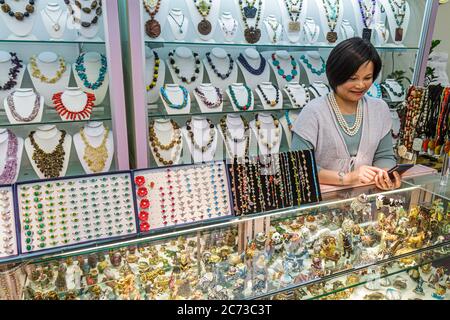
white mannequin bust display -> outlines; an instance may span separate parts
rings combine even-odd
[[[84,111],[89,101],[88,95],[78,87],[67,87],[65,91],[61,95],[61,102],[65,109],[69,112],[78,113]],[[86,120],[90,119],[92,111],[86,110],[88,116],[80,115],[82,120]],[[63,121],[75,121],[67,115],[59,115]],[[56,104],[55,107],[56,109]]]
[[[169,11],[169,13],[167,16],[168,21],[172,32],[172,34],[175,40],[182,40],[186,37],[189,26],[189,20],[185,13],[179,8],[174,8]]]
[[[299,74],[300,74],[299,69],[300,69],[297,61],[295,60],[294,55],[285,50],[279,50],[274,52],[264,52],[263,55],[267,60],[274,74],[277,81],[277,85],[280,87],[284,87],[287,83],[292,82],[299,82],[300,79]],[[283,76],[279,74],[279,70],[277,68],[274,64],[272,57],[273,53],[275,54],[275,58],[279,63],[280,70],[284,70],[284,75],[293,77],[291,80],[283,78]],[[294,60],[295,64],[295,72],[294,67],[292,64]]]
[[[34,9],[34,12],[25,17],[20,21],[14,17],[10,17],[8,13],[3,12],[2,11],[0,15],[4,22],[4,24],[11,34],[8,38],[10,40],[36,40],[35,36],[31,34],[36,20],[38,16],[37,9],[38,3],[33,5]],[[26,12],[26,7],[29,3],[29,1],[26,0],[22,1],[8,1],[7,3],[10,7],[12,12],[17,13],[22,13],[22,14]]]
[[[299,43],[302,33],[302,27],[304,27],[304,22],[306,19],[306,15],[308,11],[308,1],[304,0],[277,0],[280,7],[282,16],[282,21],[284,28],[286,32],[287,38],[291,43]]]
[[[198,85],[200,86],[194,90],[194,96],[197,102],[202,113],[222,112],[223,108],[223,91],[219,88],[214,87],[212,84],[208,83]],[[209,107],[205,102],[205,101],[213,105]],[[203,100],[201,95],[205,98]]]
[[[114,152],[114,147],[113,132],[108,129],[108,133],[106,139],[105,145],[107,152],[108,156],[105,162],[105,166],[101,171],[95,172],[90,168],[88,164],[84,158],[85,154],[85,150],[87,146],[83,140],[80,131],[73,136],[74,146],[80,162],[86,174],[90,174],[109,171],[112,163]],[[84,125],[84,135],[90,146],[94,148],[97,148],[101,146],[105,138],[106,132],[106,128],[103,122],[89,122]]]
[[[39,94],[44,97],[44,101],[48,106],[52,106],[52,99],[54,94],[63,91],[69,84],[71,74],[70,65],[64,60],[65,66],[66,64],[65,70],[61,77],[54,83],[43,82],[40,78],[33,77],[33,71],[31,63],[28,64],[28,71],[31,77],[32,82],[34,87]],[[61,69],[60,62],[60,56],[53,52],[42,52],[36,56],[36,61],[37,67],[42,75],[50,79],[54,78]]]
[[[8,102],[8,96],[4,100],[4,104],[5,112],[9,121],[11,124],[32,123],[38,123],[42,121],[44,106],[44,99],[41,95],[38,102],[37,100],[37,96],[33,89],[18,89],[11,94],[15,117]],[[35,113],[35,117],[28,121],[24,121],[20,119],[31,118],[33,113]]]
[[[109,76],[108,67],[105,74],[104,79],[102,83],[98,88],[94,90],[86,87],[84,83],[80,78],[76,69],[76,62],[72,66],[75,79],[78,87],[80,87],[83,91],[94,94],[96,98],[95,102],[95,106],[101,105],[105,99],[109,86]],[[87,79],[91,84],[96,83],[98,79],[100,74],[100,70],[102,66],[102,58],[100,53],[96,52],[87,52],[84,56],[84,66],[86,70]]]
[[[399,102],[404,101],[406,93],[406,92],[402,86],[394,79],[386,79],[385,82],[381,83],[381,85],[387,95],[387,96],[391,102]]]
[[[270,113],[258,113],[258,119],[261,125],[261,130],[258,130],[256,124],[256,119],[250,122],[250,127],[253,133],[258,144],[259,155],[275,154],[279,153],[280,148],[282,139],[282,129],[280,124],[277,130],[274,123],[274,119]],[[273,146],[270,150],[264,143],[265,141]]]
[[[328,19],[327,18],[328,16],[324,6],[324,2],[322,1],[315,1],[319,11],[320,21],[322,32],[326,43],[329,43],[327,36],[329,32],[332,32],[328,23]],[[340,37],[339,33],[341,28],[342,21],[345,14],[344,11],[344,1],[340,0],[331,0],[330,2],[333,7],[336,7],[336,5],[339,1],[339,14],[337,17],[336,26],[334,30],[337,34],[337,42],[340,41]],[[330,10],[328,9],[329,14]],[[327,7],[328,8],[328,4]]]
[[[7,162],[8,158],[8,150],[9,134],[7,130],[8,129],[0,128],[0,175],[5,170],[5,166]],[[17,139],[17,154],[16,159],[17,167],[15,176],[13,181],[17,181],[21,167],[21,163],[24,145],[24,140],[16,135]]]
[[[50,39],[54,40],[63,38],[67,23],[68,15],[67,10],[62,8],[58,2],[48,2],[46,6],[42,9],[40,13],[45,29],[49,35]]]
[[[300,54],[299,60],[300,64],[306,72],[307,77],[310,84],[316,81],[327,82],[326,69],[324,65],[326,63],[325,59],[321,57],[320,53],[317,51],[310,51]],[[309,62],[310,66],[307,66]]]
[[[272,43],[274,44],[282,41],[283,39],[283,24],[279,21],[275,15],[268,15],[264,21],[264,24],[266,28],[267,34],[268,37],[267,42]]]
[[[167,145],[171,143],[171,141],[175,140],[179,137],[181,138],[181,129],[175,129],[170,119],[155,119],[153,126],[154,131],[157,138],[159,142],[163,145]],[[162,159],[166,161],[172,160],[174,165],[181,164],[182,155],[183,151],[186,147],[185,145],[186,141],[182,138],[180,144],[175,144],[175,146],[168,150],[164,150],[158,147],[158,151]],[[167,166],[159,160],[149,141],[149,145],[153,158],[156,163],[158,167]]]
[[[69,16],[67,21],[67,25],[68,29],[73,30],[77,30],[79,35],[78,41],[88,40],[92,41],[96,40],[101,41],[101,39],[97,36],[103,23],[103,15],[99,16],[97,24],[92,24],[87,28],[83,27],[80,23],[75,22],[74,18],[80,19],[83,22],[91,22],[96,16],[96,10],[92,10],[91,13],[87,13],[79,9],[75,4],[71,2],[71,6],[74,11],[74,15]],[[90,8],[94,0],[82,1],[82,6]]]
[[[197,58],[200,60],[199,70],[199,74],[195,73],[197,66],[195,60],[194,54],[192,50],[186,47],[179,47],[175,49],[174,59],[176,66],[180,69],[180,73],[177,75],[169,60],[167,62],[168,67],[174,83],[181,85],[187,89],[191,93],[197,86],[203,82],[204,70],[200,57]],[[188,84],[183,82],[179,77],[185,77],[189,80],[194,74],[196,78],[195,81]]]
[[[246,67],[242,63],[238,58],[237,62],[244,77],[246,83],[250,88],[255,89],[259,83],[264,82],[270,82],[270,68],[268,65],[269,62],[265,58],[264,69],[261,74],[257,75],[248,71]],[[262,63],[261,54],[253,48],[246,48],[242,54],[245,60],[252,69],[258,70]]]
[[[409,25],[410,20],[411,12],[410,6],[408,2],[404,0],[380,0],[381,6],[382,4],[386,11],[387,19],[389,23],[390,33],[395,44],[399,45],[402,44],[406,37]],[[400,26],[397,23],[395,18],[399,13],[397,6],[394,4],[391,5],[390,1],[394,1],[399,4],[405,2],[405,10],[404,14],[405,14],[403,22]],[[400,28],[398,33],[402,33],[401,40],[397,41],[396,38],[398,28]],[[396,10],[392,11],[392,6]]]
[[[233,42],[236,36],[237,31],[239,26],[238,22],[233,16],[231,12],[225,11],[227,12],[223,12],[219,20],[220,27],[222,31],[224,38],[225,42]]]
[[[189,93],[187,93],[186,98],[181,86],[176,84],[166,84],[163,89],[169,99],[170,103],[164,99],[160,89],[160,96],[166,111],[168,115],[185,114],[189,114],[191,109],[191,99]],[[177,108],[171,107],[171,103],[173,105],[181,106],[185,100],[185,97],[187,100],[186,106],[182,108]]]
[[[350,23],[350,21],[346,19],[343,19],[341,26],[341,40],[344,40],[352,38],[355,36],[355,31]]]
[[[320,36],[320,32],[321,30],[319,25],[315,22],[314,18],[310,17],[307,17],[303,26],[302,38],[302,42],[306,44],[315,44],[318,40]]]
[[[34,135],[34,138],[37,144],[44,152],[49,153],[53,153],[61,137],[62,132],[54,125],[44,125],[37,128]],[[59,175],[61,177],[65,176],[66,174],[69,162],[72,143],[72,138],[67,132],[63,143],[63,147],[65,154],[64,158],[63,167]],[[25,139],[25,150],[33,168],[36,173],[40,179],[44,179],[46,177],[44,175],[37,166],[36,162],[33,159],[34,148],[31,143],[30,139],[29,137]]]
[[[262,93],[258,88],[255,90],[260,100],[260,102],[264,109],[267,110],[281,109],[283,106],[283,96],[281,90],[273,85],[271,82],[264,82],[260,84],[260,87],[269,101],[274,104],[274,105],[268,104]],[[275,105],[277,95],[278,95],[278,101]]]
[[[10,70],[15,66],[12,61],[12,57],[10,53],[5,51],[0,51],[0,86],[2,87],[8,83],[12,79],[10,74]],[[23,77],[25,73],[25,68],[22,61],[21,65],[23,66],[18,70],[15,82],[16,80],[16,85],[12,88],[8,90],[0,90],[0,99],[3,100],[12,92],[18,88],[20,88],[22,83]]]
[[[280,117],[279,121],[282,127],[286,137],[289,149],[291,149],[292,143],[292,133],[291,128],[297,119],[299,114],[299,111],[295,111],[291,110],[292,111],[285,111],[284,116]]]
[[[224,134],[222,130],[223,129],[219,130],[221,137],[224,142],[225,146],[225,155],[227,159],[232,159],[235,157],[242,158],[249,155],[257,155],[257,143],[253,136],[249,127],[247,132],[245,132],[245,126],[240,114],[236,114],[230,113],[226,115],[226,128],[231,136],[231,140],[226,137],[227,133]],[[246,149],[248,143],[248,151]],[[234,141],[235,138],[238,141]],[[246,155],[246,151],[248,152]]]
[[[362,13],[359,0],[352,0],[353,13],[355,18],[356,24],[356,36],[363,37],[363,28],[368,28],[372,30],[371,35],[372,39],[374,35],[374,24],[379,21],[381,12],[380,11],[380,7],[378,1],[372,0],[362,0],[362,3],[364,15]]]
[[[390,34],[389,30],[383,22],[377,22],[374,26],[374,39],[375,45],[380,46],[387,44]]]
[[[146,91],[147,93],[147,104],[151,104],[156,103],[159,99],[159,93],[160,89],[164,84],[166,73],[166,69],[164,61],[159,55],[156,50],[154,51],[149,48],[146,45],[145,50],[145,55],[146,59],[145,66],[145,79],[146,87],[150,88],[149,87],[153,80],[155,63],[155,53],[158,54],[159,61],[158,77],[156,82],[156,86],[151,89]]]
[[[293,108],[303,108],[311,99],[310,93],[308,88],[303,84],[295,83],[296,82],[291,82],[286,85],[283,90],[286,94],[288,97]]]
[[[194,163],[209,162],[214,160],[216,156],[216,152],[221,157],[223,156],[222,151],[222,142],[220,138],[218,129],[215,125],[212,132],[209,123],[206,118],[199,116],[192,116],[190,125],[193,135],[193,139],[198,146],[206,146],[211,137],[211,133],[214,132],[212,143],[210,145],[203,153],[193,145],[186,126],[182,127],[182,134],[187,147],[184,151],[183,159],[191,158]],[[188,163],[191,161],[187,160],[183,163]]]
[[[209,56],[212,64],[220,75],[226,76],[229,72],[229,76],[224,79],[216,74],[213,69],[207,58],[204,59],[203,62],[211,83],[216,87],[222,89],[220,90],[225,91],[229,85],[237,82],[238,76],[238,70],[236,60],[229,55],[224,49],[220,48],[213,48]],[[232,65],[231,62],[230,57],[232,60]]]
[[[217,25],[216,20],[218,22],[221,5],[221,0],[210,0],[210,9],[209,14],[205,18],[210,24],[211,30],[208,34],[205,35],[199,32],[199,25],[203,19],[204,19],[197,9],[196,2],[192,1],[187,1],[186,4],[190,12],[190,15],[197,34],[201,40],[207,41],[211,40],[215,32]]]
[[[315,81],[310,85],[309,89],[311,96],[311,100],[325,95],[331,92],[331,88],[325,83],[321,81]]]
[[[255,100],[253,92],[250,87],[246,86],[251,90],[249,91],[248,91],[243,83],[234,83],[234,84],[227,88],[226,92],[233,108],[233,110],[237,112],[242,110],[236,106],[235,102],[233,101],[230,88],[233,90],[237,101],[238,102],[240,107],[242,107],[246,106],[246,105],[249,100],[248,94],[250,93],[251,97],[251,101],[250,106],[246,111],[250,111],[254,109]]]

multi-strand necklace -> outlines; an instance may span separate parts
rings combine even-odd
[[[330,93],[328,96],[328,100],[333,110],[338,122],[340,126],[346,134],[352,137],[356,135],[361,127],[363,118],[363,113],[362,103],[361,99],[358,103],[356,116],[356,120],[353,126],[349,126],[341,112],[338,104],[335,97],[334,93]]]
[[[225,138],[226,147],[229,153],[233,158],[237,158],[237,153],[233,153],[236,148],[231,147],[231,142],[237,144],[245,142],[245,150],[244,155],[248,155],[249,145],[249,138],[250,134],[248,121],[242,116],[240,116],[244,126],[244,130],[242,136],[242,137],[233,136],[227,125],[227,115],[220,119],[220,125],[222,133]]]
[[[171,126],[172,126],[171,130],[172,134],[171,138],[168,144],[162,144],[157,135],[155,129],[155,121],[151,121],[149,129],[149,142],[152,149],[158,161],[165,166],[170,166],[174,164],[179,155],[181,151],[181,141],[182,143],[181,134],[181,130],[177,123],[173,120],[170,120]],[[171,152],[172,156],[169,160],[165,159],[162,155],[162,151],[170,151],[175,147],[175,152]]]
[[[260,64],[258,68],[256,69],[251,66],[246,59],[242,53],[238,56],[238,60],[247,71],[253,75],[259,76],[260,75],[264,72],[266,65],[266,59],[260,54],[259,53],[260,60]]]
[[[54,84],[60,80],[62,76],[66,71],[67,69],[65,61],[63,57],[58,57],[59,63],[59,68],[56,72],[55,76],[48,78],[47,76],[43,75],[37,64],[36,56],[32,56],[29,61],[30,63],[31,69],[31,73],[32,77],[39,79],[41,82],[49,84]]]
[[[34,131],[30,132],[29,138],[34,150],[33,151],[32,159],[36,164],[37,167],[44,176],[46,178],[55,178],[59,177],[62,170],[64,166],[65,154],[63,145],[65,140],[66,135],[66,131],[60,131],[61,135],[57,145],[53,151],[49,153],[43,151],[41,147],[37,144],[34,137],[36,132]]]
[[[14,101],[14,92],[7,96],[7,104],[9,109],[10,109],[12,117],[18,122],[27,123],[25,122],[30,122],[34,120],[38,114],[41,106],[41,99],[40,95],[36,94],[33,108],[31,112],[28,116],[22,116],[17,112]]]
[[[183,86],[179,86],[179,88],[182,92],[183,96],[183,100],[181,104],[176,104],[171,101],[169,97],[165,88],[163,87],[161,87],[160,92],[162,97],[164,101],[168,106],[169,108],[176,109],[182,109],[186,107],[188,103],[189,98],[189,94],[188,90],[184,87]]]
[[[200,90],[200,88],[195,88],[194,90],[197,95],[200,99],[202,103],[210,109],[215,109],[221,106],[223,102],[223,95],[220,89],[215,87],[214,88],[214,92],[215,90],[217,96],[217,100],[215,101],[211,101],[206,97],[205,93]]]
[[[8,135],[7,148],[6,157],[6,161],[2,172],[0,175],[0,185],[11,184],[14,182],[18,167],[18,160],[17,156],[18,150],[18,139],[16,135],[12,131],[8,129],[7,131]]]
[[[95,90],[99,89],[103,84],[106,75],[107,69],[107,60],[106,55],[100,54],[101,65],[99,71],[99,76],[95,82],[89,82],[86,72],[85,61],[84,61],[86,53],[81,53],[77,59],[75,65],[75,69],[81,81],[83,81],[83,85],[88,89]]]
[[[288,12],[290,20],[288,24],[288,31],[291,32],[300,32],[301,30],[301,25],[299,19],[302,11],[304,0],[284,0],[284,2]]]
[[[16,12],[12,11],[11,7],[5,0],[1,0],[3,1],[0,1],[2,11],[12,17],[19,21],[23,21],[26,18],[31,17],[29,16],[35,12],[35,1],[33,0],[29,0],[27,5],[25,7],[25,11],[23,12]]]
[[[338,40],[338,36],[336,31],[335,30],[337,26],[337,23],[339,19],[340,11],[340,0],[335,0],[335,2],[331,4],[331,0],[322,0],[322,4],[324,8],[327,20],[327,23],[330,31],[328,32],[326,37],[328,42],[333,43],[334,43]]]
[[[246,104],[244,105],[240,105],[237,99],[236,94],[232,85],[230,85],[229,88],[230,95],[233,103],[236,108],[241,111],[246,111],[250,109],[252,105],[253,99],[253,95],[251,90],[247,85],[243,85],[243,87],[246,91],[247,95]]]
[[[277,58],[277,57],[276,53],[273,53],[271,57],[272,61],[272,65],[276,67],[278,74],[279,75],[284,79],[289,82],[290,82],[295,79],[298,74],[297,67],[297,63],[295,59],[291,54],[290,57],[291,62],[290,63],[292,68],[290,74],[286,74],[285,70],[281,68],[280,62]]]
[[[171,51],[168,55],[169,57],[169,61],[170,65],[178,79],[182,81],[184,83],[188,84],[192,83],[196,81],[200,73],[200,64],[201,64],[198,53],[193,53],[194,62],[195,64],[194,68],[194,72],[191,76],[187,77],[181,75],[181,71],[176,62],[174,57],[175,55],[175,50]]]
[[[257,131],[258,140],[262,145],[266,147],[270,155],[272,152],[272,150],[279,142],[281,134],[281,131],[278,119],[276,119],[274,115],[271,115],[275,129],[275,138],[271,143],[269,142],[267,137],[264,136],[261,129],[261,122],[259,119],[259,114],[255,114],[255,124]]]
[[[109,135],[109,128],[105,127],[104,132],[103,138],[99,146],[95,147],[90,144],[86,136],[84,128],[81,128],[80,132],[80,136],[85,146],[83,158],[86,162],[90,170],[95,173],[102,172],[105,167],[108,156],[109,158],[108,151],[106,145]]]
[[[257,85],[257,89],[259,90],[265,102],[268,106],[273,107],[277,106],[280,100],[280,92],[277,86],[276,86],[272,84],[270,86],[275,90],[276,94],[276,96],[274,100],[270,100],[267,96],[261,85]]]
[[[234,61],[231,55],[232,54],[227,54],[228,60],[228,65],[229,63],[228,69],[226,73],[222,73],[218,71],[216,66],[213,62],[212,58],[211,57],[211,53],[209,52],[207,53],[206,54],[206,58],[209,65],[213,71],[217,76],[223,80],[226,80],[231,74],[234,68]]]
[[[161,33],[161,26],[158,20],[155,19],[155,17],[159,11],[161,3],[161,0],[154,0],[146,1],[148,0],[143,0],[143,4],[146,11],[149,14],[150,18],[145,24],[145,29],[146,33],[149,37],[153,39],[158,37]]]
[[[374,15],[375,15],[376,5],[376,0],[369,0],[371,1],[371,5],[370,9],[367,5],[365,0],[358,0],[361,15],[364,27],[363,29],[362,38],[368,41],[370,41],[371,40],[372,30],[370,27],[373,21]]]
[[[395,41],[402,41],[404,32],[403,25],[406,14],[406,0],[388,0],[389,3],[394,16],[397,27],[395,33]]]
[[[239,4],[243,20],[245,26],[244,35],[247,42],[251,44],[257,43],[261,37],[261,29],[258,28],[261,16],[262,10],[262,0],[259,0],[258,7],[257,9],[255,6],[257,0],[255,0],[250,4],[247,0],[239,0]],[[255,25],[253,26],[249,26],[248,19],[254,19],[256,16]],[[248,4],[244,8],[244,1]]]
[[[5,91],[13,89],[17,84],[17,79],[20,72],[23,67],[22,61],[18,58],[16,53],[10,52],[10,59],[12,66],[9,70],[8,74],[9,78],[7,82],[4,84],[0,86],[0,90],[5,90]]]
[[[194,133],[192,129],[191,122],[189,119],[186,123],[186,128],[187,132],[192,144],[196,150],[198,150],[203,154],[209,149],[210,149],[215,138],[216,132],[214,124],[208,119],[205,120],[208,122],[209,130],[209,135],[208,140],[205,145],[198,144],[195,140]]]
[[[212,25],[210,21],[206,19],[209,14],[211,10],[212,2],[212,0],[193,0],[196,8],[199,13],[202,17],[202,19],[199,23],[197,27],[199,33],[203,35],[207,35],[211,33],[212,29]]]

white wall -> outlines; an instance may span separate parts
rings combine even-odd
[[[449,20],[450,14],[450,1],[445,4],[441,4],[439,7],[433,39],[438,39],[442,41],[440,45],[436,49],[437,52],[445,52],[450,54],[450,18]],[[450,62],[447,66],[447,74],[450,75]]]

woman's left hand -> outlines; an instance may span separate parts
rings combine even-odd
[[[386,170],[383,170],[379,172],[375,178],[375,183],[378,188],[382,190],[392,190],[400,188],[401,184],[401,178],[397,171],[393,173],[395,179],[392,181],[389,176]]]

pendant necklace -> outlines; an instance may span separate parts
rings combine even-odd
[[[179,86],[179,89],[182,90],[183,96],[183,102],[180,104],[175,104],[172,102],[171,102],[166,90],[164,87],[161,87],[160,92],[164,101],[165,101],[169,108],[176,109],[182,109],[186,107],[188,103],[189,92],[188,91],[185,87],[181,86]]]
[[[85,53],[81,53],[77,59],[75,65],[75,69],[80,80],[83,81],[83,85],[88,89],[95,90],[99,89],[103,84],[107,70],[107,60],[105,55],[100,54],[101,58],[101,65],[99,71],[99,75],[96,81],[93,83],[89,81],[86,72],[86,68],[84,64],[85,63],[84,58],[85,60]]]
[[[33,0],[29,0],[27,5],[25,7],[25,12],[13,12],[9,4],[4,0],[1,1],[0,2],[2,11],[12,17],[19,21],[23,21],[26,18],[30,17],[31,14],[35,12],[35,1]]]
[[[301,25],[299,19],[302,11],[304,0],[284,0],[285,5],[287,9],[290,19],[290,20],[288,24],[288,31],[291,32],[300,32],[301,30]]]
[[[326,72],[326,64],[322,57],[320,55],[320,58],[322,65],[320,70],[313,67],[308,58],[304,55],[303,54],[300,58],[302,61],[312,73],[318,75],[316,76],[320,76]]]
[[[209,65],[213,71],[217,76],[223,80],[227,79],[231,74],[234,68],[234,61],[231,55],[232,54],[227,54],[228,60],[229,60],[229,64],[228,71],[224,74],[219,72],[213,62],[211,57],[211,53],[209,52],[205,54]]]
[[[146,87],[147,92],[153,89],[157,84],[158,79],[159,75],[160,59],[158,55],[155,51],[153,51],[154,57],[154,61],[153,74],[152,81],[149,86],[148,84]]]
[[[81,111],[71,111],[68,107],[63,104],[62,98],[63,92],[54,94],[53,99],[53,104],[55,109],[59,115],[67,120],[71,120],[73,121],[89,119],[91,115],[94,106],[94,102],[96,99],[94,94],[90,93],[85,93],[87,100],[85,105]]]
[[[182,30],[184,23],[185,19],[185,15],[184,15],[181,13],[182,20],[180,24],[173,15],[171,11],[169,14],[169,15],[178,27],[180,35],[181,34],[183,34],[183,28]]]
[[[244,126],[244,131],[242,137],[233,136],[227,125],[227,115],[220,119],[220,125],[222,133],[225,138],[226,147],[229,153],[233,158],[237,158],[237,153],[233,153],[236,148],[231,148],[231,142],[237,144],[245,142],[245,150],[244,155],[248,155],[249,145],[249,140],[250,134],[248,121],[242,116],[240,116]]]
[[[327,20],[328,28],[329,26],[330,31],[328,32],[326,37],[328,42],[333,43],[334,43],[338,40],[338,36],[336,31],[335,30],[337,26],[337,23],[339,19],[340,11],[340,0],[335,0],[334,4],[329,0],[322,0],[322,4],[324,8]]]
[[[255,123],[257,131],[258,141],[260,143],[265,146],[268,150],[269,154],[271,154],[272,149],[278,144],[280,136],[280,130],[278,118],[277,120],[274,115],[271,115],[272,119],[273,119],[273,123],[275,127],[275,138],[273,142],[269,144],[268,138],[264,137],[264,136],[261,131],[261,123],[259,119],[259,114],[255,114]]]
[[[16,53],[10,52],[10,59],[12,66],[9,70],[8,74],[9,78],[7,82],[4,84],[0,86],[0,90],[4,90],[5,91],[13,89],[17,84],[17,78],[20,72],[23,67],[22,61],[18,58]]]
[[[288,82],[290,82],[295,79],[298,74],[297,67],[297,63],[292,55],[290,55],[291,62],[290,62],[292,69],[290,73],[291,74],[286,74],[285,70],[281,68],[281,66],[280,62],[277,58],[276,53],[273,53],[271,57],[272,59],[272,65],[276,67],[278,75],[280,76]]]
[[[81,128],[80,132],[80,136],[85,146],[83,158],[86,162],[89,168],[92,172],[97,173],[103,171],[107,161],[108,157],[108,150],[106,146],[109,134],[109,130],[106,126],[104,129],[104,135],[101,144],[97,147],[92,146],[89,142],[86,136],[84,128]]]
[[[49,84],[54,84],[60,80],[62,76],[66,71],[67,67],[65,61],[63,57],[59,57],[59,68],[56,72],[55,76],[51,78],[47,78],[45,75],[43,75],[37,64],[37,60],[36,56],[32,56],[29,61],[31,68],[31,76],[40,80],[41,82]]]
[[[200,151],[203,154],[210,148],[215,138],[216,132],[214,124],[208,119],[205,120],[208,122],[209,130],[209,137],[207,142],[205,145],[201,145],[196,142],[194,137],[194,133],[191,126],[191,120],[186,121],[186,129],[190,138],[191,142],[195,149]]]
[[[301,86],[305,93],[305,99],[303,103],[301,104],[300,104],[292,91],[291,87],[288,85],[285,86],[285,89],[293,104],[295,108],[302,108],[308,104],[310,100],[310,94],[308,90],[306,88],[304,84],[301,84]]]
[[[158,161],[165,166],[169,166],[173,165],[181,152],[181,141],[182,143],[181,134],[181,130],[178,125],[175,121],[171,119],[170,121],[172,128],[171,127],[172,136],[168,144],[162,144],[158,137],[155,130],[155,121],[151,121],[149,129],[149,143]],[[163,151],[170,151],[172,155],[172,148],[175,148],[175,151],[169,160],[164,158],[161,153]]]
[[[233,21],[233,27],[230,29],[229,29],[224,21],[230,19],[224,19],[222,18],[219,20],[221,24],[221,27],[226,36],[231,38],[232,36],[233,38],[237,30],[238,25],[236,20],[232,18],[231,18]]]
[[[309,43],[315,42],[314,41],[318,33],[318,29],[314,23],[313,25],[314,29],[314,33],[311,29],[311,27],[309,23],[305,23],[304,27],[305,33],[308,37],[309,34],[310,39]]]
[[[195,64],[194,69],[194,73],[193,75],[189,77],[185,77],[180,75],[181,71],[177,64],[176,63],[174,56],[175,56],[175,50],[171,51],[168,55],[169,57],[169,61],[170,65],[172,68],[178,79],[182,81],[183,83],[190,84],[196,81],[200,73],[200,64],[201,64],[198,53],[193,53],[194,62]]]
[[[276,86],[272,84],[270,85],[275,89],[276,95],[275,100],[271,100],[269,99],[261,86],[262,85],[257,85],[257,88],[260,92],[265,102],[268,106],[273,107],[277,106],[280,100],[280,92],[277,86]]]
[[[404,0],[398,0],[399,2],[395,0],[388,0],[389,3],[394,16],[397,27],[395,33],[395,41],[399,42],[403,40],[404,30],[402,27],[406,14],[406,1]]]
[[[161,33],[161,26],[158,20],[155,19],[155,17],[159,11],[161,4],[161,0],[156,0],[158,1],[153,0],[149,2],[145,0],[143,0],[143,4],[146,11],[149,14],[150,18],[145,24],[145,29],[146,33],[149,37],[153,39],[158,37]]]
[[[203,104],[204,104],[210,109],[215,109],[221,106],[223,102],[223,96],[220,89],[214,87],[217,97],[217,101],[213,102],[213,101],[208,100],[204,92],[203,92],[198,88],[193,89],[198,96]]]
[[[242,53],[238,56],[238,60],[247,71],[253,75],[257,76],[261,75],[264,71],[266,66],[266,59],[260,54],[259,53],[260,62],[260,66],[256,69],[253,68],[248,62]]]
[[[52,28],[55,32],[56,32],[60,31],[61,27],[60,22],[59,24],[60,18],[61,18],[63,14],[63,10],[60,10],[57,18],[56,19],[56,20],[52,18],[47,7],[43,10],[44,12],[52,23],[53,23]]]
[[[250,109],[252,105],[253,99],[252,91],[251,90],[247,85],[243,85],[243,88],[246,90],[247,94],[247,101],[245,105],[240,105],[237,99],[236,94],[232,85],[230,85],[229,88],[230,95],[233,103],[236,108],[241,111],[246,111]]]
[[[202,17],[203,18],[199,23],[197,28],[199,33],[206,36],[207,35],[211,33],[212,29],[212,24],[206,19],[209,14],[211,10],[212,2],[212,0],[193,0],[196,8],[199,13]]]
[[[29,122],[33,121],[36,117],[38,115],[41,104],[41,99],[40,95],[36,94],[35,95],[35,100],[33,108],[31,112],[28,116],[22,117],[17,111],[15,107],[14,98],[14,92],[7,96],[7,104],[9,108],[14,119],[18,122]]]
[[[261,16],[262,8],[262,0],[259,0],[258,9],[254,6],[257,0],[253,0],[253,3],[251,3],[251,6],[247,0],[244,1],[248,4],[245,8],[243,5],[244,0],[239,0],[239,4],[244,24],[245,27],[244,34],[246,41],[251,44],[257,43],[261,37],[261,29],[258,28]],[[255,25],[250,27],[248,23],[248,19],[254,19],[256,15]]]
[[[376,0],[370,0],[371,2],[371,8],[368,8],[367,4],[366,4],[365,0],[358,0],[361,15],[364,26],[363,31],[362,38],[370,42],[372,33],[372,29],[370,27],[373,20],[373,18],[375,14],[376,4]]]
[[[0,175],[0,184],[3,185],[15,183],[14,182],[17,171],[18,161],[17,157],[18,149],[18,138],[11,130],[7,129],[8,136],[7,147],[6,159],[4,167],[2,172]]]
[[[267,22],[270,27],[271,28],[273,33],[272,42],[275,43],[278,41],[277,33],[280,26],[281,26],[282,29],[282,26],[277,20],[267,19]]]
[[[29,138],[34,150],[33,151],[32,159],[36,164],[37,168],[41,171],[45,178],[55,178],[59,177],[64,165],[65,153],[63,146],[65,140],[66,134],[65,130],[60,131],[61,135],[57,145],[53,151],[49,153],[45,152],[41,148],[36,142],[34,136],[36,132],[32,131],[29,135]]]

